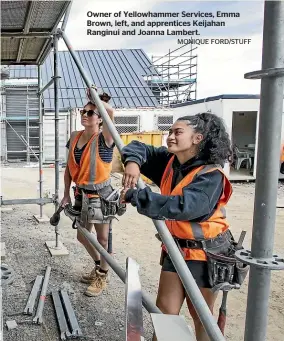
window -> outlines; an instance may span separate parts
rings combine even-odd
[[[130,116],[124,115],[126,116],[115,116],[114,119],[115,126],[119,134],[126,133],[139,132],[140,130],[140,116]]]
[[[160,130],[161,131],[168,131],[172,125],[173,123],[173,116],[171,115],[157,115],[156,118],[156,129]]]

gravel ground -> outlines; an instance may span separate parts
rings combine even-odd
[[[52,300],[48,295],[44,310],[44,325],[32,325],[32,317],[21,315],[36,276],[44,273],[47,265],[52,267],[48,290],[63,288],[67,289],[78,320],[86,340],[107,341],[124,340],[124,285],[112,272],[110,284],[105,292],[97,298],[90,298],[83,295],[86,286],[78,281],[83,271],[91,269],[92,265],[90,258],[82,246],[76,241],[76,231],[71,228],[70,220],[63,215],[60,222],[60,238],[69,251],[69,256],[51,257],[45,246],[45,241],[55,239],[54,228],[47,223],[38,225],[33,219],[33,214],[38,214],[39,208],[35,205],[27,205],[23,207],[13,206],[13,212],[2,212],[2,240],[6,246],[6,263],[15,270],[15,279],[12,285],[2,287],[3,329],[4,341],[53,341],[60,340]],[[140,265],[140,276],[143,289],[154,301],[158,284],[160,266],[159,268],[160,245],[154,236],[155,230],[152,223],[148,218],[138,215],[134,208],[130,207],[120,221],[114,223],[113,239],[115,258],[124,269],[126,256],[134,258]],[[246,229],[248,233],[244,246],[249,248],[251,235],[253,213],[254,183],[234,184],[234,193],[228,208],[228,215],[234,235],[238,236],[242,229]],[[2,194],[4,199],[37,197],[37,187],[38,169],[18,167],[14,166],[2,168]],[[272,272],[272,278],[267,341],[283,341],[284,327],[284,271]],[[247,279],[240,291],[235,291],[229,294],[226,339],[232,341],[242,341],[245,322]],[[275,235],[274,252],[283,254],[284,244],[284,209],[278,209]],[[44,168],[44,188],[54,190],[54,169]],[[144,316],[145,339],[151,340],[152,328],[149,315],[145,311]],[[8,331],[4,322],[15,319],[18,324],[17,329]],[[52,205],[46,205],[43,212],[50,217],[54,210]],[[279,183],[279,198],[284,200],[284,185]],[[63,187],[63,172],[60,172],[61,183]],[[186,309],[181,311],[188,318]],[[114,179],[113,183],[118,185],[119,181]],[[219,307],[217,303],[216,315]]]

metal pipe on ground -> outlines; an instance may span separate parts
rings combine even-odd
[[[264,15],[262,65],[262,72],[259,73],[261,79],[261,90],[259,116],[259,132],[255,196],[251,256],[258,264],[252,264],[250,271],[248,293],[245,335],[244,341],[262,341],[266,340],[266,335],[268,316],[268,310],[270,290],[271,269],[259,266],[262,261],[266,261],[273,258],[273,250],[275,226],[279,168],[279,152],[280,148],[283,105],[284,77],[284,1],[266,1]],[[275,69],[276,67],[279,71],[282,67],[282,76],[264,77],[266,69]]]
[[[43,315],[44,304],[45,302],[48,284],[50,276],[51,268],[50,266],[47,266],[44,279],[43,282],[40,296],[37,309],[36,314],[33,320],[34,323],[41,324],[43,321],[42,317]]]
[[[42,98],[40,88],[41,90],[41,69],[39,64],[38,66],[38,89],[39,95],[38,93],[39,105],[39,195],[41,200],[43,196],[43,116],[41,102]],[[43,207],[41,204],[40,206],[40,218],[42,218],[43,211]]]
[[[167,248],[170,257],[184,286],[186,292],[189,296],[208,335],[212,341],[223,341],[225,340],[211,312],[198,287],[179,250],[164,222],[162,221],[153,220],[155,226],[163,242]],[[90,93],[92,98],[96,104],[103,119],[112,135],[116,145],[120,152],[124,146],[122,141],[113,123],[107,113],[101,101],[97,92],[91,88],[92,83],[84,69],[78,57],[73,49],[69,40],[65,33],[60,30],[58,30],[62,37],[74,61],[77,66],[82,77],[87,87],[90,88]],[[140,179],[138,183],[138,188],[145,188],[144,182]]]
[[[103,256],[106,261],[117,275],[122,281],[124,284],[126,280],[126,273],[115,260],[101,245],[97,240],[94,234],[89,232],[88,230],[79,226],[78,225],[78,230],[84,235],[97,251]],[[151,300],[148,296],[148,295],[143,292],[142,293],[142,297],[143,305],[148,312],[153,313],[162,313]]]
[[[54,46],[54,94],[55,116],[55,210],[56,212],[59,206],[58,199],[59,201],[59,122],[60,118],[59,117],[58,94],[58,37],[56,33],[53,40]],[[55,247],[59,248],[58,247],[59,243],[58,239],[59,237],[59,229],[57,224],[55,227],[55,234],[56,238]]]

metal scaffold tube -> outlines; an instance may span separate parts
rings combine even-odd
[[[55,210],[56,212],[59,206],[59,173],[59,122],[60,118],[59,118],[58,95],[58,37],[55,33],[53,41],[54,47],[54,89],[55,119],[54,124],[55,122]],[[59,243],[58,244],[59,229],[57,224],[55,227],[56,243],[55,247],[58,247]]]
[[[208,335],[212,341],[224,341],[225,339],[220,330],[210,310],[199,289],[178,248],[164,222],[162,221],[153,220],[155,226],[161,238],[167,249],[171,259],[184,286],[186,292],[190,298],[205,329]],[[122,141],[112,121],[108,115],[99,97],[97,92],[93,89],[90,89],[92,98],[96,104],[103,119],[112,135],[116,145],[120,152],[124,146]],[[68,38],[65,33],[60,30],[58,30],[66,44],[74,61],[77,66],[82,77],[87,87],[91,88],[92,84],[80,61],[72,47]],[[140,179],[138,183],[138,188],[145,188],[144,182]]]
[[[255,197],[251,252],[247,258],[252,260],[247,262],[251,265],[248,292],[245,335],[244,341],[266,341],[266,334],[268,318],[268,310],[270,290],[271,270],[283,269],[283,260],[274,256],[273,250],[276,215],[279,169],[279,155],[281,140],[284,82],[284,1],[266,1],[264,13],[262,65],[262,70],[248,74],[245,78],[261,78],[261,90],[259,116],[259,139],[257,157],[257,163]],[[246,260],[242,257],[241,253],[239,259]]]
[[[42,106],[41,99],[42,101],[42,96],[40,91],[41,87],[41,69],[39,64],[38,67],[38,89],[39,95],[38,93],[39,107],[39,196],[41,201],[43,194],[43,145],[43,119]],[[43,211],[43,207],[41,203],[40,205],[40,218],[42,218]]]
[[[88,230],[79,226],[78,225],[78,229],[97,250],[111,267],[113,270],[122,281],[124,283],[125,283],[126,277],[126,273],[109,253],[109,252],[105,250],[97,240],[94,234],[89,232]],[[143,292],[142,293],[142,301],[143,305],[148,312],[153,313],[161,313],[161,312],[151,300],[148,296],[148,295]]]

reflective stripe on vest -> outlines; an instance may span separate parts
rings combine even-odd
[[[97,151],[96,144],[98,139],[97,136],[93,139],[90,149],[90,170],[89,183],[93,183],[95,182],[96,174],[96,163]]]

